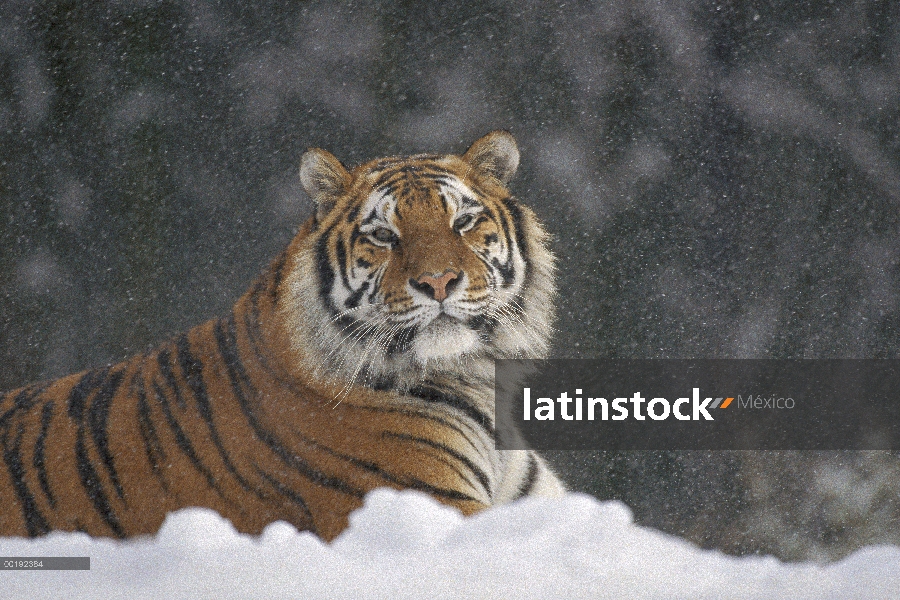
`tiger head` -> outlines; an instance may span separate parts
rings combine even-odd
[[[290,298],[285,311],[291,343],[305,364],[319,376],[376,387],[413,385],[429,374],[471,375],[490,366],[490,358],[540,358],[546,356],[553,317],[554,258],[546,246],[547,235],[531,210],[516,201],[505,186],[517,169],[520,154],[512,135],[498,130],[476,141],[463,155],[420,155],[373,160],[349,171],[331,154],[321,149],[311,149],[302,157],[300,174],[303,187],[316,203],[316,212],[292,244],[296,258],[287,275]]]

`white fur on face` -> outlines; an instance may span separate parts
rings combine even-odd
[[[437,318],[420,330],[413,343],[412,348],[416,361],[424,367],[431,361],[456,358],[476,350],[481,345],[478,333],[465,326],[461,322],[444,318]]]

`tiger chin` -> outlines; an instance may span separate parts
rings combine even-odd
[[[463,155],[420,155],[372,160],[349,171],[327,151],[312,148],[302,158],[299,179],[316,204],[315,213],[227,315],[193,328],[150,352],[115,364],[0,394],[0,536],[37,536],[56,530],[122,538],[157,532],[169,512],[191,506],[212,507],[244,533],[259,534],[268,523],[281,519],[330,541],[342,531],[368,491],[380,487],[421,490],[467,514],[528,495],[558,496],[565,488],[540,457],[532,451],[497,451],[494,441],[493,360],[546,357],[553,319],[554,259],[546,245],[548,237],[532,211],[513,198],[506,186],[518,166],[519,152],[511,134],[497,130],[476,141]]]

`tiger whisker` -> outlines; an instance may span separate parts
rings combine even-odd
[[[356,381],[358,375],[362,368],[366,363],[372,351],[383,345],[386,351],[388,345],[384,343],[395,332],[401,329],[402,325],[398,324],[393,324],[387,331],[383,331],[372,339],[359,361],[356,368],[347,383],[334,399],[336,408],[348,394],[353,385]],[[383,320],[377,324],[379,326],[386,321]]]
[[[361,339],[377,328],[390,317],[386,314],[382,314],[377,321],[364,323],[357,322],[347,326],[331,337],[327,343],[331,343],[336,337],[351,327],[358,328],[344,339],[345,342],[351,343],[355,346]],[[346,351],[346,348],[342,348],[341,344],[334,344],[331,350],[324,356],[320,360],[314,371],[316,373],[320,373],[322,368],[324,368],[331,358],[337,351],[342,350]],[[336,366],[336,370],[340,369],[346,361],[347,356],[346,354]]]
[[[389,315],[381,315],[377,321],[373,322],[364,323],[358,326],[358,329],[345,338],[344,341],[351,343],[355,346],[365,337],[371,333],[377,331],[380,326],[389,319]],[[320,366],[324,366],[324,362],[329,360],[338,350],[348,350],[336,344],[323,360]],[[346,353],[336,366],[338,370],[344,365],[350,353]]]

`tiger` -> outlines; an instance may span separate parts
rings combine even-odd
[[[512,196],[507,186],[519,163],[519,149],[511,133],[496,130],[475,141],[462,155],[423,154],[375,159],[349,170],[328,151],[312,147],[301,156],[300,183],[314,203],[311,217],[225,316],[205,322],[147,352],[123,361],[0,394],[0,535],[36,537],[52,531],[76,531],[99,537],[126,538],[157,533],[168,514],[186,507],[209,507],[228,519],[240,533],[259,534],[271,522],[284,521],[330,542],[348,527],[350,513],[361,507],[366,493],[378,487],[419,490],[467,515],[526,496],[560,496],[566,488],[541,456],[530,450],[498,451],[495,438],[493,362],[498,358],[545,358],[553,329],[556,266],[546,232],[533,211]]]

